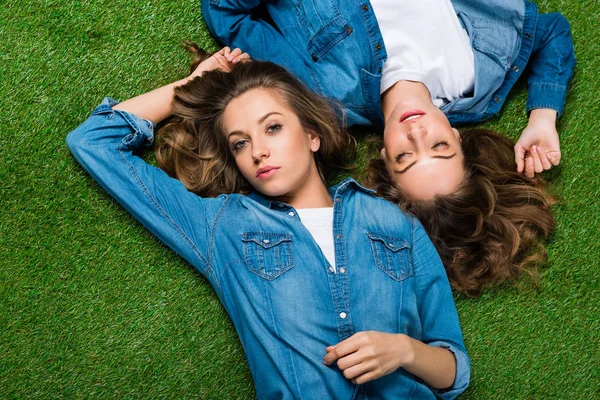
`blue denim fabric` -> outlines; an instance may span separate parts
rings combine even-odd
[[[436,394],[448,400],[465,391],[469,382],[470,368],[449,284],[439,257],[418,221],[402,213],[398,207],[379,198],[350,178],[329,190],[334,203],[334,235],[337,272],[331,272],[326,258],[291,206],[267,199],[256,193],[246,196],[235,194],[204,199],[186,190],[184,185],[136,155],[138,150],[152,142],[154,125],[132,114],[111,109],[117,103],[107,97],[85,122],[68,135],[67,144],[77,160],[103,187],[156,236],[183,257],[208,278],[233,322],[243,345],[259,399],[431,399]],[[432,390],[403,369],[361,386],[349,382],[336,367],[327,367],[322,362],[326,347],[367,329],[406,334],[431,345],[449,349],[457,360],[457,374],[454,386],[444,392]]]
[[[275,2],[256,0],[202,0],[202,14],[210,30],[221,43],[243,49],[254,58],[272,61],[282,65],[294,73],[307,85],[320,94],[340,101],[346,108],[349,125],[383,125],[379,90],[382,68],[387,56],[385,46],[369,0],[315,0],[308,2],[297,0],[282,0]],[[496,114],[503,104],[508,93],[524,70],[528,70],[528,112],[534,108],[551,108],[562,114],[568,83],[572,75],[575,63],[574,51],[568,21],[561,14],[538,14],[536,5],[528,1],[518,0],[488,0],[483,2],[468,0],[451,0],[461,23],[469,35],[474,52],[475,66],[475,86],[473,96],[455,100],[442,108],[452,123],[482,121]],[[271,17],[263,19],[265,12]]]

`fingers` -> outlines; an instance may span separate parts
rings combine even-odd
[[[330,346],[326,348],[327,353],[323,359],[323,364],[330,365],[335,362],[342,357],[346,356],[357,351],[359,347],[355,340],[353,340],[353,336],[333,346]]]
[[[535,175],[533,154],[530,152],[525,158],[525,167],[524,171],[527,178],[533,178]]]
[[[223,48],[219,50],[216,54],[224,56],[226,58],[228,57],[231,52],[231,50],[228,46],[224,46]]]
[[[526,156],[525,151],[525,149],[518,143],[514,145],[515,158],[515,162],[517,166],[517,172],[522,173],[525,167],[525,162],[524,160]]]
[[[226,56],[227,60],[231,62],[237,57],[242,54],[242,50],[238,48],[236,48],[228,54]]]
[[[552,164],[554,166],[556,166],[560,164],[561,158],[561,154],[560,150],[546,150],[545,152],[549,160]]]
[[[548,157],[548,155],[544,149],[539,147],[540,146],[536,146],[536,151],[539,156],[543,169],[544,170],[548,170],[552,168],[552,164]]]
[[[244,53],[241,49],[237,48],[234,49],[234,50],[229,53],[226,57],[229,62],[233,63],[244,62],[250,60],[250,57],[248,53]]]

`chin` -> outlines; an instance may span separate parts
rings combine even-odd
[[[261,193],[263,195],[269,197],[279,197],[284,195],[289,192],[289,188],[281,187],[284,185],[278,185],[274,182],[272,183],[266,183],[255,185],[253,185],[254,189]]]

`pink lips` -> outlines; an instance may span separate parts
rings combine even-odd
[[[281,167],[270,166],[268,165],[258,169],[256,175],[257,178],[262,179],[269,177],[275,174],[275,172]]]
[[[419,116],[426,115],[424,114],[426,113],[421,110],[412,110],[408,111],[401,115],[400,122],[403,122],[409,118],[415,116]],[[411,119],[411,121],[416,119],[418,118],[413,118],[415,119]]]

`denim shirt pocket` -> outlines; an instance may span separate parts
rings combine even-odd
[[[272,280],[294,267],[293,266],[292,241],[291,234],[264,233],[262,232],[249,232],[242,234],[245,261],[249,270],[253,273],[267,280]]]
[[[489,18],[468,17],[462,13],[458,13],[463,22],[469,21],[470,26],[466,28],[471,39],[471,44],[474,49],[486,55],[491,58],[502,67],[505,71],[509,69],[514,61],[512,58],[514,49],[518,38],[516,30],[510,22],[499,19],[495,19],[491,22]]]
[[[342,16],[338,16],[318,30],[309,40],[307,44],[307,49],[314,62],[316,62],[324,56],[337,44],[353,32],[353,30]]]
[[[391,237],[369,232],[366,233],[369,238],[376,266],[386,273],[390,277],[397,281],[402,281],[412,275],[412,266],[410,254],[410,247],[407,241],[402,239]]]

